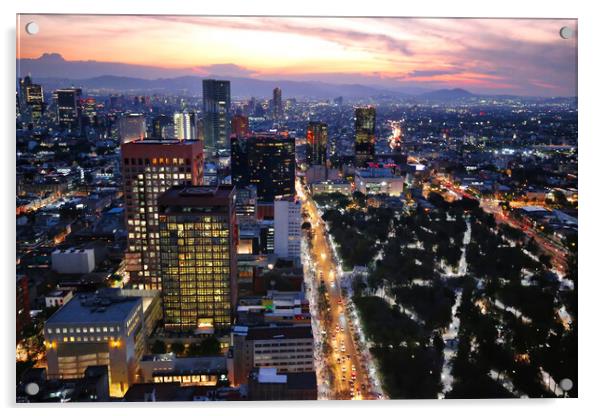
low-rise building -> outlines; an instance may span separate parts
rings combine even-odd
[[[232,356],[233,361],[231,371],[230,379],[235,386],[247,382],[249,374],[253,368],[266,367],[274,367],[277,371],[290,373],[314,371],[314,341],[311,326],[300,326],[245,327],[239,326],[235,327],[232,333],[232,343],[233,347]]]
[[[401,196],[404,189],[405,175],[396,175],[388,168],[368,168],[364,169],[357,169],[355,173],[355,179],[354,181],[356,190],[366,195],[371,194],[378,194],[383,193],[392,196]]]
[[[347,181],[343,180],[338,180],[334,181],[324,181],[316,183],[311,184],[311,191],[314,195],[322,193],[330,194],[331,193],[340,193],[348,196],[352,194],[352,188],[351,184]]]
[[[308,300],[304,298],[303,292],[290,292],[268,291],[267,296],[255,297],[241,298],[237,310],[237,321],[244,325],[250,325],[257,322],[263,325],[278,324],[311,325],[311,317]]]
[[[52,253],[51,258],[52,269],[58,273],[63,274],[83,274],[92,272],[95,267],[95,250],[91,248],[82,249],[74,248],[73,249],[61,250],[56,250]]]
[[[109,367],[110,391],[112,397],[121,397],[135,381],[139,363],[144,351],[144,322],[142,301],[141,297],[128,297],[98,292],[94,294],[78,294],[65,304],[47,320],[44,326],[48,374],[51,379],[65,379],[82,377],[88,366],[105,365]]]
[[[45,307],[50,308],[64,305],[66,303],[73,297],[73,292],[69,290],[52,290],[45,298]]]
[[[294,373],[278,372],[276,368],[258,368],[250,372],[248,383],[248,398],[252,401],[283,400],[317,400],[317,380],[315,371]]]
[[[203,386],[209,386],[226,385],[228,373],[226,360],[226,356],[176,357],[175,353],[168,353],[164,354],[157,354],[144,356],[140,363],[142,382],[165,383],[177,382],[184,386],[190,385]]]

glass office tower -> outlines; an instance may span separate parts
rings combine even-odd
[[[126,253],[126,269],[129,273],[129,283],[136,289],[161,289],[161,277],[159,273],[159,244],[157,198],[172,186],[183,185],[201,185],[203,176],[203,147],[201,141],[159,140],[144,139],[122,144],[121,148],[124,191],[128,237],[128,247]]]
[[[237,231],[234,204],[234,187],[230,185],[221,185],[217,187],[205,186],[188,187],[184,186],[172,187],[159,198],[159,218],[160,256],[165,330],[180,332],[212,333],[229,327],[232,321],[233,311],[236,304],[236,253]]]
[[[328,131],[326,123],[314,122],[309,122],[306,133],[307,145],[307,162],[308,166],[317,165],[326,165],[327,153]]]
[[[374,160],[375,152],[375,145],[376,139],[375,135],[376,115],[375,107],[364,107],[362,108],[356,108],[355,113],[355,167],[363,167],[366,163]]]
[[[205,148],[209,151],[214,153],[217,151],[230,151],[230,146],[231,117],[230,108],[231,104],[230,91],[230,81],[207,79],[203,81],[203,102],[205,138]]]

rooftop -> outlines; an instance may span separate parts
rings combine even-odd
[[[282,373],[278,373],[276,368],[268,367],[263,367],[257,369],[250,373],[250,377],[255,379],[258,383],[275,384],[286,384],[288,389],[303,390],[307,389],[312,390],[317,388],[317,380],[315,372]]]
[[[109,295],[95,293],[93,294],[78,294],[56,312],[46,321],[46,325],[77,324],[99,323],[112,322],[123,322],[142,301],[140,297],[129,297]]]
[[[520,208],[522,209],[522,210],[529,213],[540,212],[545,212],[549,211],[545,208],[540,206],[524,206]]]
[[[234,186],[230,185],[220,185],[218,186],[173,186],[160,196],[158,201],[159,205],[166,205],[171,207],[176,206],[204,206],[229,205],[234,193]]]
[[[146,402],[185,401],[193,401],[195,397],[204,396],[214,389],[213,387],[197,386],[181,386],[179,382],[171,383],[144,383],[134,384],[129,388],[124,397],[124,401],[129,402]]]
[[[147,138],[143,139],[135,140],[125,143],[121,146],[134,144],[139,145],[143,144],[148,145],[172,145],[176,144],[185,145],[192,145],[201,143],[197,140],[190,140],[168,139],[164,139]]]
[[[367,168],[363,169],[356,169],[356,175],[362,178],[401,178],[401,177],[394,175],[389,168]]]
[[[142,358],[142,362],[174,362],[174,369],[166,371],[170,373],[176,372],[181,373],[210,372],[227,372],[226,358],[222,355],[214,356],[182,357],[177,357],[172,353],[163,354],[147,355]],[[161,373],[159,370],[157,374]]]
[[[68,295],[68,294],[72,292],[69,290],[55,290],[48,293],[49,294],[45,297],[64,297]]]
[[[259,368],[257,378],[259,383],[287,383],[287,374],[277,374],[277,368]]]
[[[248,329],[247,340],[285,339],[309,339],[313,338],[311,326],[298,326],[276,327],[252,327]]]

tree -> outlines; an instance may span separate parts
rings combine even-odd
[[[550,268],[552,265],[551,261],[552,257],[550,255],[546,254],[540,254],[539,256],[539,260],[545,267]]]
[[[216,355],[220,354],[221,350],[221,345],[218,339],[212,336],[213,337],[208,337],[203,339],[200,344],[201,349],[200,350],[201,355]]]
[[[539,250],[539,248],[534,238],[532,236],[528,241],[526,245],[527,252],[528,251],[532,253],[537,254]]]
[[[554,190],[553,193],[553,199],[556,204],[561,207],[565,207],[570,206],[570,204],[567,199],[565,195],[562,191],[558,190]]]
[[[358,191],[355,191],[352,196],[353,196],[353,199],[357,205],[361,208],[365,208],[367,199],[365,195],[362,193]]]
[[[434,192],[430,192],[428,195],[427,200],[433,205],[437,208],[443,209],[447,209],[448,205],[447,203],[442,196],[438,193]]]
[[[151,346],[150,349],[151,353],[156,354],[163,354],[167,352],[166,344],[163,341],[159,340],[155,340]]]
[[[199,342],[190,344],[186,352],[186,356],[206,356],[219,355],[221,351],[221,346],[219,340],[215,337],[211,336],[211,337],[204,338]]]

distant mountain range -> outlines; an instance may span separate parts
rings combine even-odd
[[[466,98],[475,97],[476,95],[466,90],[459,88],[455,88],[453,89],[442,89],[429,92],[420,95],[420,99],[421,98],[428,100],[443,100],[441,101],[460,99]]]
[[[45,53],[41,57],[33,59],[29,58],[17,60],[17,73],[21,75],[32,74],[34,81],[42,84],[47,91],[68,86],[76,86],[88,90],[98,90],[106,92],[142,93],[146,94],[179,93],[198,95],[202,93],[202,79],[212,78],[231,80],[232,97],[256,97],[260,98],[271,97],[273,89],[277,86],[282,89],[285,97],[314,98],[334,98],[340,96],[346,98],[375,98],[406,99],[420,101],[450,101],[480,96],[460,88],[433,90],[419,86],[411,86],[389,87],[380,85],[340,84],[316,81],[268,80],[237,75],[217,74],[199,75],[199,68],[176,69],[123,63],[92,61],[67,61],[58,53]],[[233,68],[241,68],[231,64],[226,64],[221,67]]]
[[[52,78],[35,78],[36,81],[51,89],[73,85],[85,89],[116,91],[144,92],[148,94],[171,92],[184,92],[190,94],[202,94],[202,80],[207,78],[226,79],[231,82],[232,96],[237,97],[271,97],[273,89],[277,86],[281,88],[286,96],[293,97],[331,98],[339,96],[348,98],[353,97],[393,97],[400,98],[410,95],[399,91],[356,84],[335,84],[320,82],[280,80],[269,81],[250,78],[213,75],[201,76],[184,76],[172,78],[145,79],[141,78],[107,75],[84,79]]]
[[[216,73],[199,76],[199,68],[172,69],[141,65],[94,61],[67,61],[58,53],[45,53],[41,57],[33,59],[29,58],[17,60],[18,74],[24,75],[31,73],[36,81],[41,83],[48,89],[73,85],[88,89],[96,89],[120,91],[171,92],[185,92],[193,94],[201,94],[203,78],[227,79],[231,81],[233,96],[247,96],[270,97],[274,87],[279,86],[287,96],[323,98],[346,97],[368,97],[389,96],[398,97],[406,95],[402,90],[391,90],[378,86],[371,86],[356,84],[346,84],[342,85],[315,81],[268,80],[239,76]],[[222,66],[239,68],[235,65],[228,64]]]

